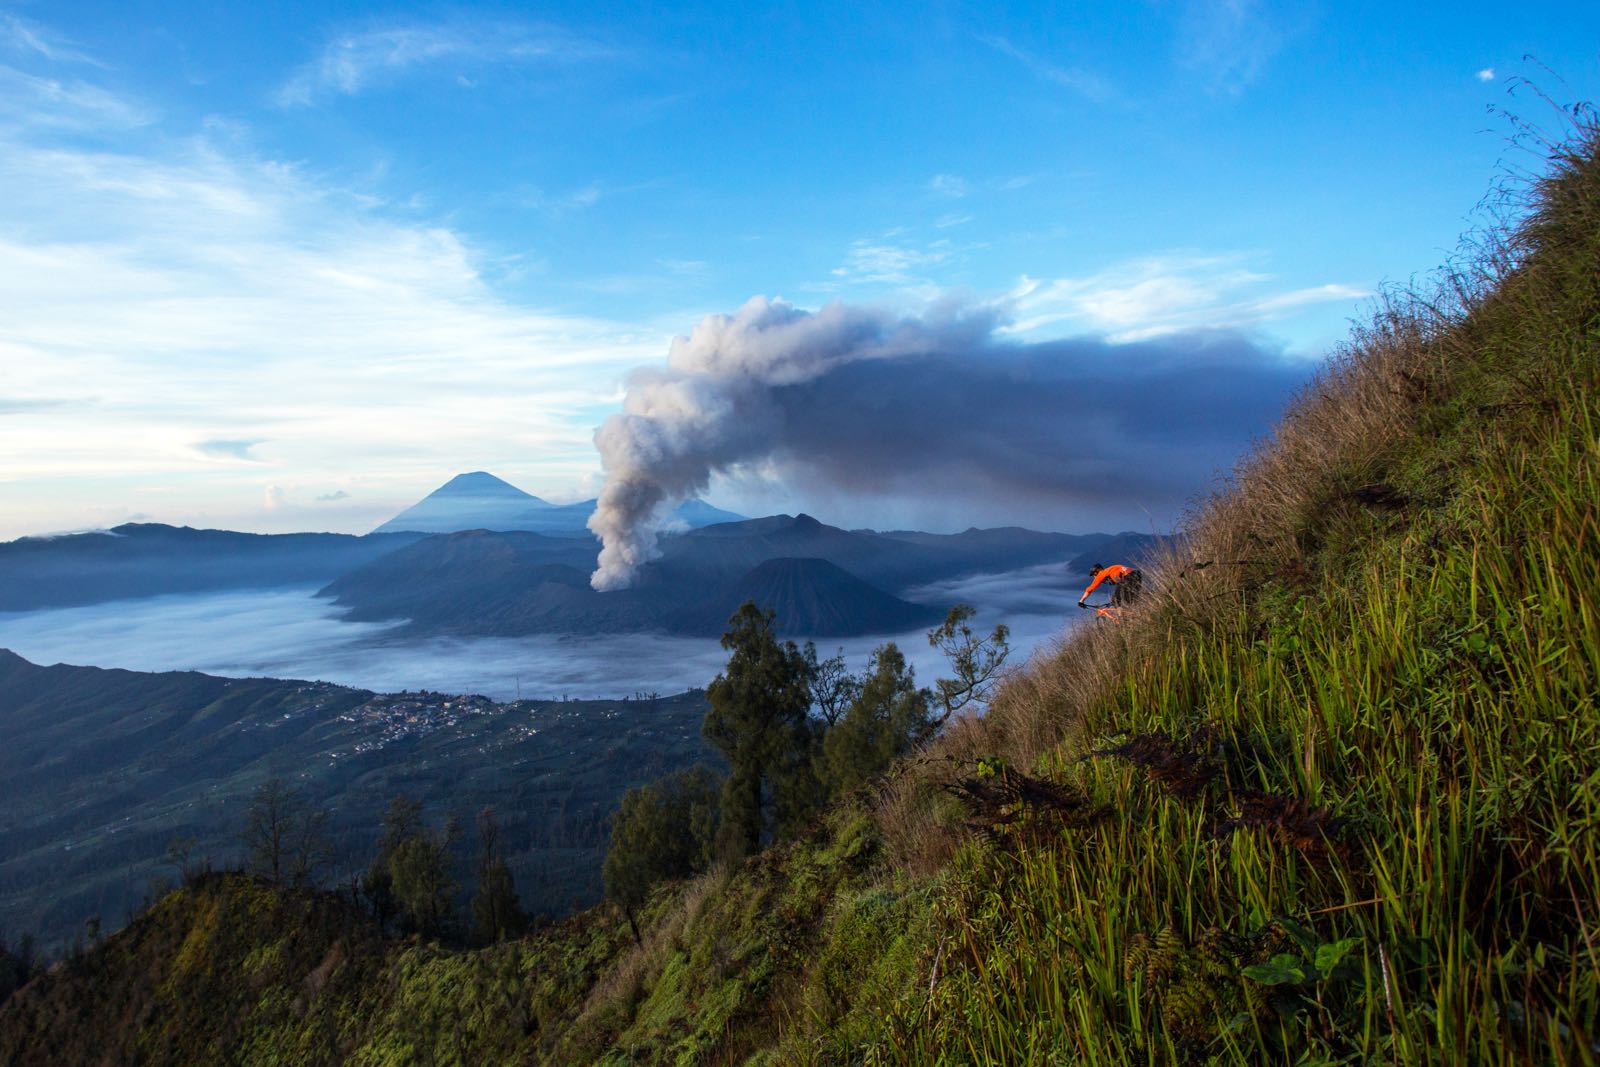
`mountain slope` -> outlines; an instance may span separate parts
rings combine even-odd
[[[193,856],[228,864],[240,853],[236,838],[251,791],[271,775],[286,777],[331,814],[326,828],[343,860],[327,873],[337,882],[362,867],[370,855],[384,808],[397,793],[468,821],[481,806],[494,803],[507,823],[508,855],[526,904],[543,913],[566,911],[576,899],[597,900],[606,816],[626,789],[707,757],[698,735],[705,699],[698,693],[648,700],[574,701],[543,699],[498,704],[485,698],[434,694],[383,695],[318,682],[220,678],[192,672],[149,673],[64,665],[38,666],[0,649],[0,775],[8,796],[0,816],[0,931],[32,934],[43,948],[60,950],[93,914],[114,928],[146,894],[152,881],[173,876],[164,854],[173,839],[193,838]]]
[[[1007,572],[1045,562],[1061,562],[1088,546],[1116,546],[1139,535],[1068,535],[1009,529],[942,535],[841,530],[802,514],[721,523],[662,538],[662,557],[642,567],[634,587],[598,594],[587,583],[595,558],[594,542],[532,533],[473,530],[423,539],[343,575],[320,590],[358,620],[410,619],[413,633],[511,636],[534,633],[594,634],[653,631],[696,636],[720,636],[731,613],[747,598],[776,611],[786,633],[828,637],[901,632],[941,618],[950,604],[916,605],[900,596],[908,586],[987,572]]]
[[[403,618],[426,619],[430,627],[442,631],[472,631],[477,624],[489,628],[512,607],[550,580],[585,589],[596,557],[593,543],[526,532],[470,531],[430,537],[340,576],[318,592],[345,607],[350,618],[368,620]]]
[[[160,1012],[107,1012],[219,939],[209,898],[176,897],[160,950],[132,967],[116,938],[81,967],[38,979],[0,1010],[0,1054],[20,1060],[69,1049],[57,1062],[99,1062],[102,1050],[75,1045],[79,1004],[99,1026],[167,1037],[174,1062],[266,1062],[312,1047],[329,1018],[346,1020],[340,1054],[365,1062],[730,1063],[1594,1063],[1600,1054],[1595,913],[1600,881],[1600,519],[1600,129],[1580,110],[1578,132],[1528,194],[1528,218],[1436,291],[1388,300],[1314,381],[1276,431],[1187,525],[1180,549],[1149,565],[1146,600],[1121,623],[1099,622],[1012,678],[984,716],[961,719],[930,750],[829,812],[804,836],[657,894],[631,947],[622,917],[600,908],[509,947],[471,953],[392,943],[352,964],[384,974],[322,1001],[297,966],[261,977],[260,1003],[298,1008],[266,1018],[233,1007],[255,965],[285,934],[269,903],[229,911],[246,934],[205,959],[205,973],[233,978],[209,1014],[202,999],[174,1032]]]
[[[765,561],[740,578],[721,598],[686,619],[686,625],[709,635],[720,635],[727,627],[727,620],[746,599],[776,613],[779,632],[814,637],[850,636],[865,633],[897,633],[936,624],[945,612],[939,608],[910,603],[880,590],[826,560],[781,558]]]
[[[438,489],[376,528],[375,533],[398,532],[446,533],[466,529],[539,530],[546,526],[556,506],[525,492],[490,474],[480,471],[457,475]]]
[[[636,944],[626,922],[608,908],[592,909],[512,942],[478,950],[449,949],[433,943],[379,937],[372,920],[339,894],[282,890],[238,874],[211,875],[169,895],[85,956],[67,961],[0,1004],[0,1062],[22,1067],[155,1061],[166,1064],[515,1063],[541,1064],[735,1062],[771,1043],[787,1008],[806,1010],[812,1018],[863,1025],[872,1009],[892,1008],[896,988],[872,983],[875,969],[892,976],[914,962],[923,922],[908,923],[894,914],[899,900],[872,886],[881,849],[870,819],[851,813],[828,821],[803,843],[773,850],[732,877],[661,893],[638,917],[648,936]],[[767,1062],[796,1062],[794,1047]],[[920,892],[913,901],[921,913],[930,901]],[[803,969],[815,992],[797,981]]]
[[[768,559],[764,553],[775,550],[772,538],[723,537],[712,543],[736,545],[736,551],[691,554],[674,550],[671,564],[646,566],[634,588],[599,594],[589,586],[593,544],[523,532],[497,533],[479,530],[433,537],[395,552],[333,581],[320,592],[347,609],[349,618],[364,620],[411,618],[413,632],[468,635],[573,634],[660,632],[694,636],[721,636],[729,617],[746,598],[777,611],[785,632],[823,637],[898,632],[937,620],[946,609],[911,604],[858,579],[827,560]],[[847,547],[860,538],[837,530]],[[744,560],[758,557],[755,564],[743,569]]]
[[[963,852],[945,874],[941,908],[960,947],[896,1054],[920,1063],[957,1049],[983,1063],[1058,1060],[1200,1062],[1594,1063],[1599,1009],[1592,900],[1600,899],[1600,712],[1600,527],[1600,161],[1592,115],[1528,198],[1533,210],[1518,231],[1478,242],[1481,258],[1446,276],[1436,292],[1392,296],[1295,403],[1276,432],[1190,523],[1182,549],[1151,568],[1151,600],[1124,624],[1094,628],[1009,688],[987,717],[945,738],[946,755],[1007,759],[1000,780],[1043,772],[1051,790],[1030,807],[1040,825],[1000,833],[990,850]],[[901,785],[886,825],[911,819],[942,783],[932,774]]]

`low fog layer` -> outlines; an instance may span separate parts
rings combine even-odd
[[[426,689],[455,693],[479,693],[498,699],[527,698],[610,698],[642,692],[672,693],[706,685],[724,665],[727,655],[716,640],[646,635],[384,640],[391,625],[343,622],[328,601],[314,598],[310,589],[155,597],[90,607],[0,615],[0,645],[38,664],[66,663],[147,671],[190,670],[231,677],[263,676],[321,680],[383,692]],[[969,601],[979,608],[981,626],[1005,622],[1013,628],[1013,663],[1055,640],[1076,617],[1077,583],[1057,564],[994,576],[980,576],[910,591],[910,597],[935,602]],[[898,641],[925,685],[944,672],[944,663],[919,632],[818,642],[824,657],[842,647],[852,670],[862,669],[871,651],[888,640]]]
[[[1021,345],[1002,339],[996,309],[952,307],[915,318],[835,302],[813,313],[758,296],[731,315],[709,315],[687,336],[674,339],[665,365],[637,369],[629,379],[623,412],[608,418],[595,435],[607,479],[589,526],[604,541],[592,584],[603,591],[629,586],[638,567],[657,556],[656,525],[668,506],[707,489],[714,474],[754,474],[787,484],[853,494],[933,495],[966,505],[971,514],[1000,513],[1040,501],[1120,526],[1162,524],[1272,423],[1306,370],[1243,335],[1222,331],[1194,332],[1123,344],[1090,337]]]

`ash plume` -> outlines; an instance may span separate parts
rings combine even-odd
[[[639,567],[657,556],[658,521],[672,505],[708,489],[712,475],[760,469],[797,486],[848,493],[921,493],[988,507],[1044,501],[1090,506],[1167,507],[1193,494],[1273,420],[1307,371],[1239,333],[1208,330],[1119,345],[1092,337],[1020,345],[997,335],[999,316],[993,307],[936,306],[922,316],[898,316],[883,309],[832,303],[814,312],[757,296],[731,315],[712,315],[672,343],[665,366],[639,368],[629,378],[622,412],[607,419],[594,435],[607,479],[589,527],[603,542],[592,584],[598,591],[626,588]]]

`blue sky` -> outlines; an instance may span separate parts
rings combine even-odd
[[[915,4],[750,6],[53,3],[0,3],[0,537],[145,519],[249,529],[366,529],[462,469],[489,469],[555,501],[595,495],[602,481],[592,431],[620,403],[628,370],[664,363],[671,338],[760,294],[812,309],[834,300],[915,315],[950,299],[998,309],[1000,335],[1025,344],[1088,336],[1123,343],[1224,328],[1308,365],[1337,341],[1370,292],[1436,267],[1455,243],[1504,160],[1520,161],[1492,104],[1544,123],[1547,107],[1515,80],[1526,75],[1557,99],[1595,98],[1600,11],[1595,5],[1142,3],[1104,6]],[[871,523],[884,502],[751,469],[713,482],[712,499],[747,512],[808,507],[841,523]],[[1081,529],[1127,518],[1070,501],[1031,501],[982,519]],[[970,525],[910,495],[894,501],[892,519]]]

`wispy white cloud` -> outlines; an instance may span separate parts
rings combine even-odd
[[[936,199],[958,200],[973,197],[993,196],[998,193],[1011,193],[1033,184],[1037,179],[1032,175],[1013,176],[1008,178],[974,178],[948,173],[939,173],[931,177],[926,184],[927,191]]]
[[[978,35],[977,40],[988,47],[1022,64],[1037,77],[1052,84],[1068,89],[1094,102],[1104,103],[1119,99],[1119,91],[1106,79],[1081,67],[1065,67],[1053,63],[999,35]]]
[[[98,62],[79,50],[74,44],[47,28],[11,13],[0,13],[0,49],[16,53],[36,56],[57,63],[76,63],[101,66]]]
[[[30,415],[76,405],[85,402],[63,398],[49,397],[30,397],[0,396],[0,416],[11,415]]]
[[[1496,72],[1494,67],[1486,67],[1477,71],[1475,74],[1476,79],[1482,82],[1486,83],[1494,81],[1496,77]]]
[[[230,141],[197,137],[149,151],[63,146],[47,133],[60,116],[83,114],[70,100],[42,99],[42,123],[0,125],[0,385],[0,538],[142,512],[195,524],[291,529],[315,519],[358,529],[460,470],[491,467],[553,494],[593,471],[592,429],[622,372],[663,349],[668,335],[649,329],[528,308],[503,297],[484,277],[492,258],[447,227],[394,221],[373,198],[327,184],[294,165],[246,154]],[[316,502],[314,492],[358,478],[359,502]],[[117,123],[105,116],[95,128],[111,134]]]
[[[590,183],[565,193],[551,193],[535,187],[525,187],[516,194],[515,199],[522,206],[552,217],[561,217],[588,209],[599,203],[604,193],[599,183]]]
[[[332,95],[351,95],[399,78],[411,71],[455,62],[476,68],[501,64],[567,64],[616,56],[616,49],[553,27],[515,22],[457,22],[442,24],[406,24],[339,33],[330,39],[316,57],[295,72],[276,93],[276,102],[283,107],[308,106]],[[458,83],[471,88],[476,79],[456,71]]]
[[[1179,23],[1178,58],[1180,64],[1197,74],[1210,91],[1231,94],[1240,93],[1258,78],[1271,60],[1293,34],[1283,9],[1266,10],[1259,0],[1188,0]]]
[[[1348,302],[1367,299],[1375,295],[1374,289],[1337,283],[1326,284],[1295,289],[1245,302],[1240,306],[1247,310],[1252,317],[1245,321],[1259,321],[1274,318],[1281,314],[1319,303],[1332,302]]]
[[[705,275],[709,268],[709,264],[702,260],[678,259],[663,259],[658,261],[660,266],[671,275],[686,278],[697,278]]]
[[[848,283],[907,285],[924,280],[919,272],[949,261],[953,251],[949,242],[942,240],[918,247],[904,241],[881,240],[856,240],[849,248],[844,263],[830,272],[834,278]]]
[[[1250,269],[1245,255],[1172,254],[1131,260],[1086,276],[1041,280],[1026,277],[1004,300],[1015,317],[1007,331],[1023,335],[1051,327],[1058,331],[1063,327],[1104,334],[1114,341],[1138,340],[1185,330],[1248,327],[1317,303],[1357,301],[1372,295],[1369,289],[1339,282],[1273,291],[1273,276]]]
[[[138,127],[154,121],[154,112],[138,102],[81,80],[44,77],[0,64],[0,125],[77,130]]]

